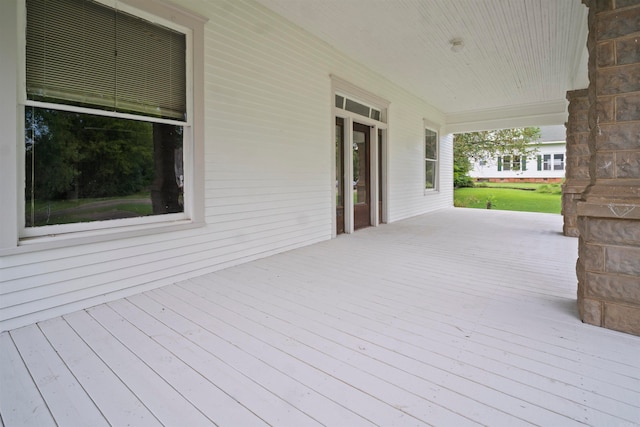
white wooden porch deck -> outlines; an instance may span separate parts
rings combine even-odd
[[[246,264],[1,334],[0,414],[3,426],[148,426],[259,426],[461,425],[622,426],[640,425],[640,338],[582,324],[576,314],[575,260],[578,240],[561,236],[561,216],[480,210],[450,209],[387,225]]]

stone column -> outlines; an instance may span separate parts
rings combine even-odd
[[[640,335],[640,0],[582,0],[589,8],[589,36],[587,45],[589,52],[589,112],[590,184],[584,192],[582,201],[578,203],[579,257],[577,265],[578,287],[578,305],[581,318],[584,322],[633,334]]]
[[[563,232],[565,236],[578,237],[579,233],[577,222],[578,218],[577,209],[577,204],[586,188],[590,184],[589,173],[590,152],[588,142],[589,133],[588,116],[589,108],[588,89],[567,91],[568,109],[568,121],[565,125],[566,129],[566,158],[565,181],[562,187],[562,213],[564,220]]]

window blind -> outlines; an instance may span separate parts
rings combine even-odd
[[[27,0],[26,61],[26,87],[28,99],[49,102],[84,106],[107,110],[182,120],[186,120],[186,38],[184,34],[126,13],[89,0]]]

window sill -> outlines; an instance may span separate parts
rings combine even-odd
[[[178,220],[178,221],[122,227],[99,230],[85,231],[35,237],[24,238],[19,241],[16,247],[0,249],[0,256],[11,255],[56,249],[83,245],[138,237],[186,230],[196,228],[203,227],[206,223],[189,220]]]

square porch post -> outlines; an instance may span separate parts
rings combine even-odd
[[[584,322],[640,336],[640,0],[582,0],[589,8],[589,35],[587,45],[589,52],[589,81],[588,95],[590,106],[589,113],[590,183],[578,204],[579,256],[577,265],[578,285],[578,305],[581,318]]]

